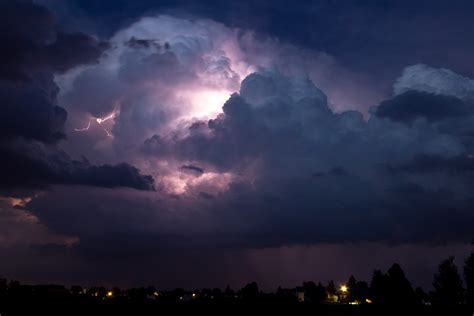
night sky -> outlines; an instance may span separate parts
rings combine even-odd
[[[430,289],[432,276],[440,260],[454,254],[458,263],[468,255],[474,235],[474,44],[474,1],[320,0],[188,1],[0,0],[0,274],[26,282],[119,286],[154,285],[163,288],[239,287],[254,280],[264,289],[295,285],[307,280],[341,282],[353,274],[359,279],[370,279],[373,269],[386,269],[394,262],[399,262],[412,282]]]

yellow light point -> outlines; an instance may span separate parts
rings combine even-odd
[[[196,294],[194,293],[192,293],[192,297],[195,298],[196,296]]]
[[[340,288],[340,290],[342,293],[346,293],[348,291],[348,287],[345,285],[341,285]]]
[[[108,291],[107,294],[108,297],[112,297],[113,296],[113,292],[112,291]]]
[[[365,303],[371,304],[372,302],[372,300],[368,299],[364,300],[367,302]]]

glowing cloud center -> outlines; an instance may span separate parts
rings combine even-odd
[[[218,114],[222,112],[222,107],[224,103],[228,100],[232,92],[232,91],[219,90],[215,89],[208,89],[204,88],[201,90],[189,90],[178,94],[178,97],[185,99],[189,102],[190,108],[186,112],[184,118],[188,119],[193,118],[209,118],[214,117]]]
[[[229,172],[220,173],[212,172],[207,172],[198,177],[184,174],[181,172],[175,172],[175,173],[165,176],[161,179],[164,185],[165,191],[172,194],[183,194],[194,189],[199,188],[204,192],[213,194],[225,191],[229,188],[229,184],[233,181],[235,176]]]

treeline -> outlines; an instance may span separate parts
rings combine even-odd
[[[69,289],[61,285],[23,285],[16,281],[9,281],[0,277],[0,305],[16,302],[59,300],[63,302],[73,302],[111,304],[129,302],[155,304],[186,304],[241,303],[323,305],[410,305],[439,306],[474,305],[474,251],[465,261],[461,272],[456,268],[453,256],[441,262],[433,278],[433,290],[428,293],[419,287],[413,288],[399,264],[393,264],[386,272],[375,270],[370,282],[358,280],[352,275],[345,283],[337,284],[331,281],[324,285],[310,281],[294,288],[278,288],[276,292],[268,293],[260,291],[257,283],[253,282],[238,290],[234,290],[228,287],[224,290],[218,289],[187,290],[179,289],[164,291],[151,286],[147,287],[126,289],[98,287],[91,287],[87,289],[77,285],[73,286]]]

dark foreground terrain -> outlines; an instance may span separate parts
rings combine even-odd
[[[349,315],[456,315],[473,316],[474,310],[471,306],[462,305],[447,307],[421,306],[394,306],[370,304],[361,305],[327,304],[288,303],[275,301],[261,302],[183,302],[133,301],[116,299],[110,300],[96,300],[85,297],[41,298],[29,298],[1,299],[0,304],[0,316],[19,315],[160,315],[179,314],[198,315],[205,314],[232,315],[249,315],[260,314],[267,315],[276,314],[299,315],[326,315],[330,316]]]

